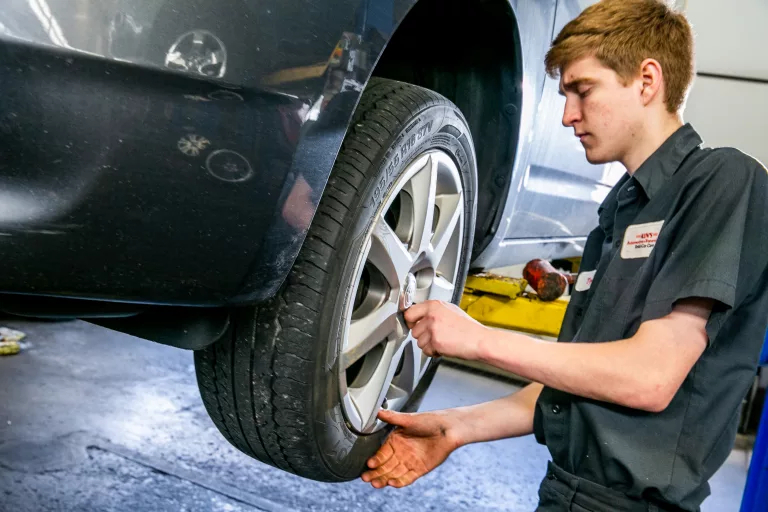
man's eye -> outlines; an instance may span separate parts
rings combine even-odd
[[[580,98],[583,98],[587,96],[591,92],[591,88],[587,88],[589,89],[586,89],[578,91],[578,94]]]

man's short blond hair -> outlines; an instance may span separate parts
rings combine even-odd
[[[661,0],[602,0],[586,9],[563,28],[554,41],[545,58],[546,72],[555,79],[568,64],[585,57],[594,56],[606,66],[614,70],[625,84],[639,75],[641,62],[647,58],[656,59],[661,65],[665,82],[665,102],[668,112],[675,113],[681,109],[694,75],[694,47],[691,27],[684,15],[674,10]]]

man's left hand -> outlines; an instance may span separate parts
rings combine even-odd
[[[425,354],[431,357],[436,356],[454,357],[466,360],[476,360],[479,356],[479,347],[481,340],[487,337],[491,330],[470,317],[455,304],[432,300],[412,306],[404,314],[406,322],[418,344]]]

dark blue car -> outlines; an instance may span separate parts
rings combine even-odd
[[[156,0],[5,0],[0,11],[0,311],[33,317],[80,318],[144,338],[196,351],[197,376],[205,406],[222,434],[241,451],[284,470],[317,480],[340,481],[356,478],[387,432],[375,416],[380,409],[414,410],[434,374],[436,362],[422,355],[400,314],[412,303],[432,299],[459,302],[467,273],[543,258],[575,257],[596,219],[596,208],[624,168],[588,165],[580,142],[560,122],[564,100],[557,95],[557,81],[544,76],[543,57],[555,32],[589,3],[572,0]]]

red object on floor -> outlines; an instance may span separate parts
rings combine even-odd
[[[527,263],[523,271],[523,277],[536,292],[542,301],[553,301],[560,297],[564,294],[568,284],[573,284],[574,280],[574,275],[569,273],[562,273],[555,269],[547,260],[536,259]]]

